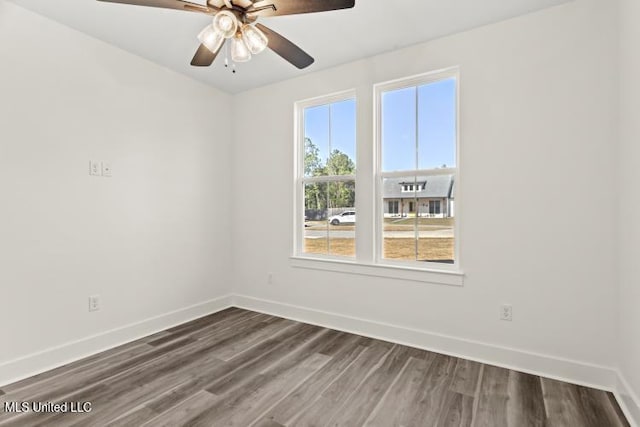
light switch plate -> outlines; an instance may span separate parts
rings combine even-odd
[[[90,161],[90,175],[95,176],[100,176],[102,173],[101,166],[100,162]]]
[[[112,170],[111,163],[107,162],[102,162],[102,176],[107,177],[112,177]]]

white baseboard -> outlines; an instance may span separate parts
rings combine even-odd
[[[69,363],[172,327],[232,306],[232,295],[227,295],[215,299],[150,318],[91,336],[67,343],[5,362],[0,364],[0,387]]]
[[[234,295],[233,301],[234,306],[316,325],[410,346],[448,355],[467,359],[554,379],[609,391],[615,391],[617,374],[614,368],[524,351],[456,337],[348,316],[241,295]]]
[[[632,427],[640,427],[640,398],[638,397],[625,379],[621,372],[617,371],[617,382],[615,396]]]

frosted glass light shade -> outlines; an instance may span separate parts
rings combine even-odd
[[[266,35],[259,29],[251,25],[247,24],[242,27],[241,31],[243,40],[248,48],[252,54],[258,54],[266,48],[268,44],[268,39]]]
[[[237,31],[238,27],[238,23],[237,19],[235,15],[229,11],[223,10],[216,14],[213,20],[213,27],[225,38],[230,38],[234,36]]]
[[[198,40],[213,53],[216,53],[219,49],[224,41],[224,37],[220,33],[214,29],[213,24],[208,26],[202,30],[198,36]]]
[[[232,39],[231,44],[231,57],[233,61],[238,63],[243,62],[248,62],[251,58],[251,53],[241,37],[238,35]]]

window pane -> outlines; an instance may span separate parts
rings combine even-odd
[[[304,202],[305,210],[304,239],[303,252],[313,254],[328,254],[328,225],[327,220],[328,216],[327,205],[327,183],[308,183],[304,185]]]
[[[328,184],[329,216],[329,252],[331,255],[355,257],[355,229],[356,225],[355,202],[355,181],[346,181],[344,182],[333,182]]]
[[[381,124],[382,150],[382,171],[395,171],[411,169],[416,170],[416,87],[411,87],[382,93],[382,120]]]
[[[356,144],[356,103],[354,99],[329,104],[306,108],[304,112],[304,127],[305,141],[304,176],[350,175],[355,174]]]
[[[456,80],[452,78],[418,87],[418,169],[432,169],[444,167],[456,167],[455,155],[456,151]]]
[[[331,136],[330,147],[331,151],[329,159],[329,175],[348,175],[355,174],[356,148],[356,104],[355,99],[351,99],[331,104],[330,110],[331,116]]]
[[[409,176],[394,178],[384,178],[383,183],[383,222],[382,226],[383,238],[383,258],[411,261],[454,262],[454,218],[455,196],[454,175],[416,176]]]
[[[354,257],[355,253],[355,181],[347,181],[343,182],[319,183],[305,183],[305,216],[303,253],[316,254]]]
[[[321,106],[311,107],[304,109],[304,117],[305,153],[304,162],[305,176],[317,176],[326,175],[326,170],[324,169],[330,148],[329,144],[330,138],[330,110],[329,105],[323,105]]]

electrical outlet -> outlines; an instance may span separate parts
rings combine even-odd
[[[90,175],[95,176],[100,176],[102,173],[102,168],[100,162],[90,161]]]
[[[271,273],[268,273],[268,284],[273,284],[273,273],[269,272]]]
[[[111,164],[108,162],[103,162],[101,163],[102,167],[101,166],[102,176],[104,177],[112,177],[112,171]]]
[[[501,306],[500,319],[506,321],[512,321],[513,319],[513,311],[512,306],[508,304],[505,304]]]
[[[99,311],[100,309],[100,296],[96,295],[89,297],[89,310],[90,312]]]

